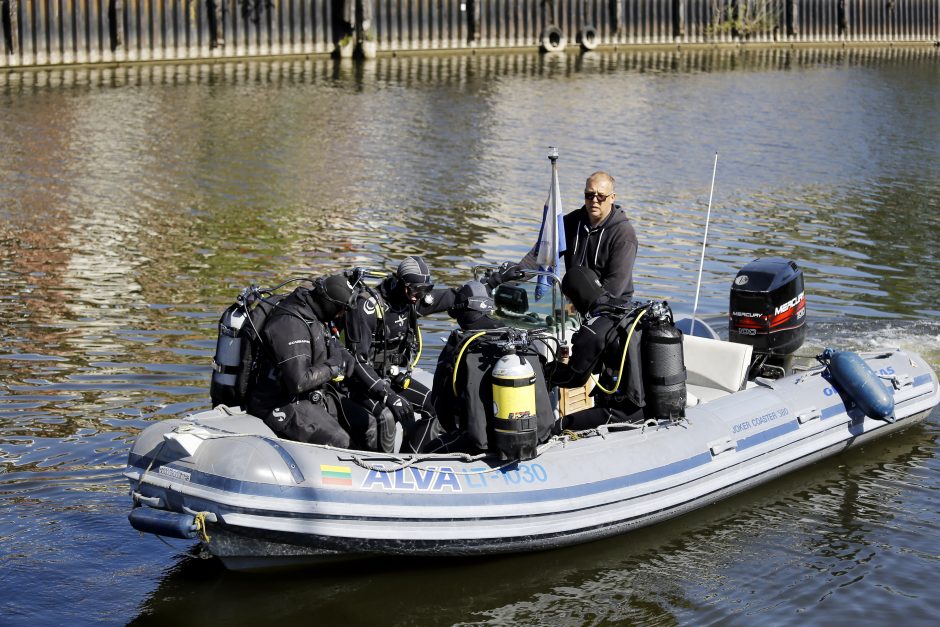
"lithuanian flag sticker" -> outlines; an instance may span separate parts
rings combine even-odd
[[[322,485],[327,485],[352,487],[351,468],[343,466],[326,465],[320,464]]]

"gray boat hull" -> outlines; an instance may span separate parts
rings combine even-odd
[[[630,426],[610,426],[576,437],[558,436],[542,446],[536,459],[512,463],[457,455],[423,456],[384,455],[290,442],[276,438],[258,418],[221,408],[151,425],[136,440],[125,472],[137,503],[186,515],[202,514],[209,551],[234,569],[249,569],[377,555],[472,555],[549,549],[611,536],[681,515],[925,419],[940,400],[936,375],[920,357],[899,350],[865,358],[873,371],[894,380],[895,422],[866,418],[849,399],[843,399],[820,369],[761,384],[688,408],[686,421]]]

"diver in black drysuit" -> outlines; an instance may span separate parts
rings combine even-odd
[[[263,346],[256,383],[250,393],[247,405],[248,412],[259,417],[279,436],[302,442],[348,447],[351,441],[345,425],[341,423],[341,390],[332,382],[355,375],[356,362],[350,353],[340,345],[330,327],[336,321],[341,321],[354,292],[346,277],[340,274],[318,280],[312,290],[301,286],[276,303],[261,331]]]
[[[450,288],[433,288],[429,268],[421,257],[411,256],[402,261],[395,273],[391,274],[374,290],[367,288],[361,291],[346,318],[346,345],[356,358],[363,374],[348,386],[352,398],[367,411],[366,417],[360,412],[349,417],[357,424],[376,424],[378,432],[377,450],[392,452],[395,438],[395,422],[400,422],[405,433],[402,452],[418,452],[424,441],[435,434],[436,424],[434,409],[428,399],[430,389],[410,377],[419,347],[418,317],[449,310],[455,302],[456,291]],[[422,420],[416,420],[415,411],[422,413]]]
[[[571,359],[566,363],[558,363],[550,377],[551,383],[560,387],[573,388],[583,386],[592,374],[598,375],[599,385],[592,391],[596,406],[563,417],[563,429],[578,430],[589,429],[612,422],[630,422],[643,420],[645,403],[640,352],[640,329],[636,329],[630,341],[620,385],[616,381],[623,355],[624,344],[630,324],[635,319],[627,313],[632,309],[630,302],[613,297],[604,290],[596,273],[583,265],[567,271],[562,282],[562,291],[572,302],[577,311],[586,318],[572,339]],[[600,387],[616,391],[613,395],[603,392]]]
[[[431,401],[437,413],[440,426],[444,432],[426,445],[425,452],[463,452],[472,453],[481,452],[480,440],[485,441],[485,435],[481,438],[468,433],[463,401],[453,393],[452,379],[460,345],[469,337],[469,332],[500,328],[506,326],[488,315],[494,308],[494,302],[487,287],[479,281],[472,281],[459,288],[456,303],[448,312],[458,323],[460,329],[452,331],[439,356],[435,371],[431,395]],[[460,390],[465,386],[466,370],[460,380]]]
[[[418,318],[431,314],[446,311],[453,317],[463,310],[458,303],[458,291],[451,288],[434,289],[429,268],[420,256],[410,256],[402,261],[395,272],[382,281],[377,290],[363,289],[346,317],[346,345],[356,358],[364,376],[356,377],[349,387],[351,397],[364,407],[367,412],[347,412],[353,424],[376,425],[378,436],[377,450],[391,452],[394,446],[395,422],[401,422],[404,433],[402,452],[422,452],[430,441],[441,433],[434,404],[430,397],[431,390],[411,377],[411,371],[419,349]],[[518,276],[518,270],[504,268],[504,272],[494,272],[487,279],[489,285],[494,286]],[[415,410],[421,414],[420,421],[415,418]]]

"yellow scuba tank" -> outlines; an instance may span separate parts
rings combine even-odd
[[[494,437],[493,448],[505,459],[530,459],[535,457],[537,445],[536,375],[534,369],[524,357],[513,352],[502,356],[493,366],[491,372],[493,403],[493,421]]]

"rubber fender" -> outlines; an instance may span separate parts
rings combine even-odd
[[[558,26],[551,25],[542,30],[540,37],[540,49],[544,52],[558,52],[563,51],[567,43],[564,33]]]
[[[859,355],[850,351],[836,351],[827,348],[823,353],[820,360],[827,365],[833,381],[843,393],[853,400],[861,411],[870,418],[884,420],[890,418],[894,412],[894,398],[882,381]]]
[[[583,51],[590,51],[595,49],[598,45],[598,36],[596,28],[592,25],[586,23],[579,32],[578,40]]]
[[[163,510],[158,510],[146,507],[136,507],[128,516],[131,526],[139,531],[165,537],[184,539],[194,539],[197,535],[197,529],[194,516]]]

